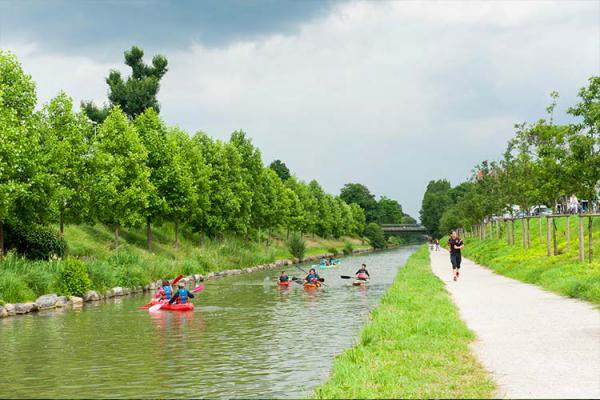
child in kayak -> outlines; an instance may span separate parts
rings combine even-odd
[[[282,282],[288,282],[290,279],[286,272],[284,271],[282,271],[279,277],[279,281]]]
[[[355,274],[357,279],[360,280],[366,280],[371,277],[370,276],[369,273],[366,268],[366,264],[362,264],[360,268]]]
[[[178,289],[174,294],[170,300],[168,304],[172,304],[177,301],[177,304],[185,304],[188,302],[188,298],[194,298],[194,295],[188,291],[185,287],[185,283],[184,281],[180,281],[178,285]]]
[[[312,267],[309,271],[309,273],[306,277],[305,280],[306,283],[314,283],[318,282],[320,278],[315,269],[313,268]]]
[[[166,301],[171,299],[173,292],[172,288],[168,280],[167,281],[166,279],[162,281],[162,285],[157,292],[155,297],[160,301]]]

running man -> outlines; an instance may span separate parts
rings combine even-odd
[[[453,280],[457,281],[461,264],[461,249],[465,248],[463,242],[458,235],[456,231],[452,231],[451,235],[448,241],[448,249],[450,253],[450,258],[453,270]]]

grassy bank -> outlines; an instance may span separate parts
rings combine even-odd
[[[487,398],[492,396],[495,387],[486,372],[470,352],[468,346],[475,336],[459,318],[457,310],[446,291],[442,282],[434,276],[430,269],[429,256],[426,247],[422,246],[408,261],[405,267],[400,270],[393,284],[382,298],[381,303],[373,312],[371,320],[362,330],[359,343],[336,358],[330,378],[326,383],[316,389],[314,396],[318,398]]]
[[[222,240],[215,240],[204,238],[201,243],[200,237],[183,234],[178,249],[174,245],[174,228],[171,224],[154,228],[152,252],[146,249],[145,229],[123,230],[119,247],[115,250],[114,233],[103,226],[76,225],[66,227],[65,238],[68,245],[68,255],[84,260],[91,283],[91,289],[103,291],[116,286],[129,287],[142,286],[153,280],[175,276],[180,273],[185,274],[214,272],[269,263],[279,259],[291,258],[286,246],[284,234],[275,234],[270,245],[266,245],[266,237],[262,237],[260,241],[249,241],[237,238],[226,238]],[[9,254],[0,261],[0,302],[13,303],[34,300],[41,295],[49,293],[67,294],[61,287],[60,272],[63,267],[64,261],[31,261]],[[339,240],[332,240],[306,236],[307,255],[323,254],[334,248],[341,252],[346,242],[351,242],[354,248],[366,248],[362,241],[354,238],[343,238]]]
[[[545,218],[542,222],[542,236],[540,232],[538,220],[531,220],[530,225],[531,249],[524,250],[522,244],[522,234],[521,221],[515,221],[515,245],[508,245],[506,238],[506,232],[502,233],[502,239],[492,239],[482,240],[475,238],[466,239],[465,255],[480,264],[487,266],[496,272],[522,281],[539,285],[548,290],[570,297],[582,299],[600,305],[600,265],[598,261],[600,254],[600,218],[595,218],[592,231],[593,235],[593,247],[595,258],[592,264],[587,262],[588,241],[587,218],[585,220],[585,248],[586,262],[580,263],[578,259],[579,244],[578,237],[578,216],[572,216],[567,227],[566,218],[557,218],[557,256],[547,257]],[[567,229],[570,229],[570,245],[567,249]]]

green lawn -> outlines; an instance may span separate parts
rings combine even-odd
[[[545,218],[543,221],[541,238],[538,220],[530,220],[530,232],[532,248],[525,250],[522,245],[522,234],[521,221],[515,221],[515,245],[508,245],[504,231],[501,239],[492,239],[482,240],[475,238],[469,238],[465,239],[466,246],[464,250],[464,255],[500,274],[526,282],[536,284],[548,290],[570,297],[582,299],[600,305],[600,265],[598,261],[600,257],[600,218],[595,218],[592,231],[593,237],[594,262],[590,264],[587,260],[588,233],[587,228],[587,217],[585,221],[585,249],[586,261],[582,263],[578,261],[578,217],[574,216],[570,218],[570,246],[567,250],[566,233],[567,229],[566,218],[557,218],[557,256],[547,257]]]
[[[460,319],[456,308],[445,289],[444,284],[431,272],[427,248],[423,245],[399,272],[394,282],[382,299],[380,305],[373,311],[371,319],[363,329],[360,335],[359,343],[336,358],[331,375],[327,382],[315,390],[314,397],[319,398],[488,398],[493,396],[495,385],[489,378],[487,373],[470,352],[468,344],[474,340],[474,335]]]

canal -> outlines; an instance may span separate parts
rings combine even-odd
[[[304,398],[327,377],[335,355],[353,345],[361,328],[398,271],[417,247],[411,246],[387,251],[346,257],[337,268],[318,271],[325,280],[326,287],[306,291],[300,284],[282,290],[275,283],[278,270],[265,271],[206,282],[204,291],[195,297],[196,309],[192,312],[179,313],[162,311],[151,313],[136,308],[148,301],[148,295],[129,296],[86,306],[82,309],[54,310],[0,320],[0,355],[4,366],[0,378],[0,398],[126,398],[202,397],[219,398]],[[340,275],[353,275],[361,263],[366,263],[372,277],[367,287],[353,287],[350,280],[340,279]],[[287,266],[289,276],[304,276],[296,267]]]

